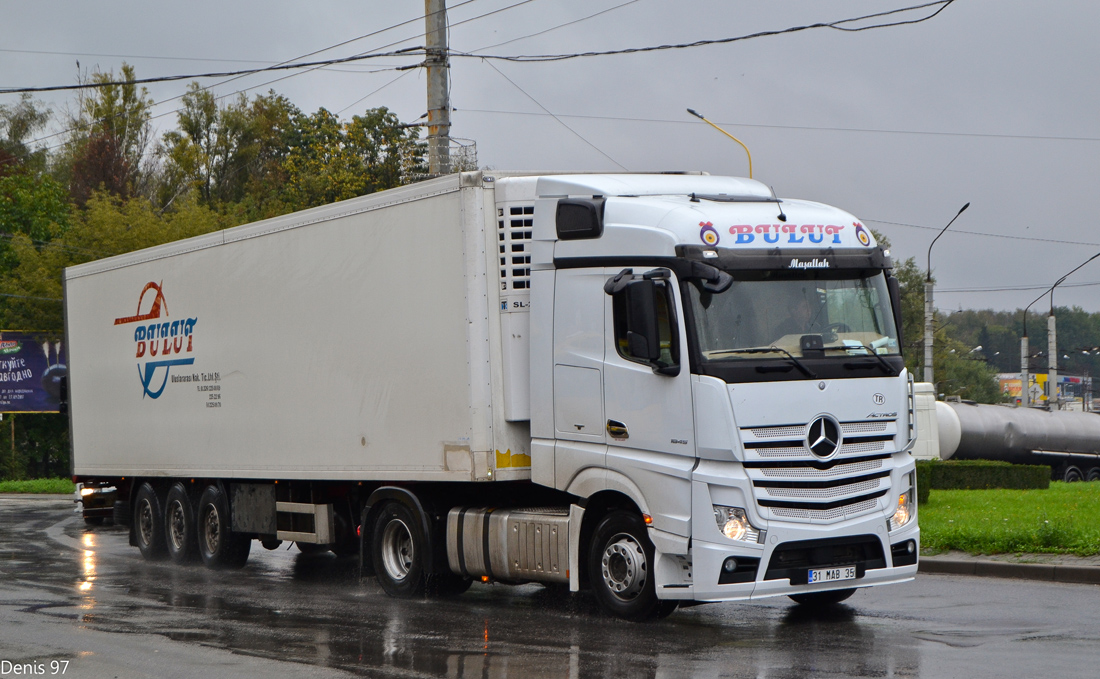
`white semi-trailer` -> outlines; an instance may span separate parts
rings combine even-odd
[[[199,556],[209,567],[242,566],[253,540],[360,555],[364,569],[394,596],[463,591],[471,581],[556,582],[591,589],[607,612],[632,620],[666,615],[680,602],[732,601],[778,595],[818,603],[842,600],[856,588],[907,581],[916,573],[919,544],[915,496],[913,390],[900,353],[897,286],[889,256],[853,215],[818,203],[780,199],[757,181],[701,175],[526,175],[463,173],[70,268],[65,272],[73,474],[87,488],[117,487],[116,513],[145,557],[183,562]]]

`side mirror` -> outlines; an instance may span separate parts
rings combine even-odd
[[[636,280],[627,284],[624,290],[626,305],[626,339],[630,353],[640,359],[655,362],[660,358],[660,343],[657,314],[656,285],[653,280]]]
[[[887,275],[887,284],[895,322],[899,346],[899,351],[905,346],[903,336],[903,328],[901,302],[900,285],[898,279],[891,275]]]

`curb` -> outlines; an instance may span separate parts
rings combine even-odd
[[[1023,579],[1041,581],[1082,584],[1100,584],[1100,567],[1045,564],[1010,563],[994,561],[946,559],[932,557],[923,557],[919,560],[918,571],[922,573],[928,573]]]

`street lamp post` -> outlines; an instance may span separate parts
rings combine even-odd
[[[959,216],[970,206],[969,202],[962,207],[952,219],[939,233],[933,240],[928,249],[927,266],[927,273],[925,287],[924,359],[923,380],[933,384],[933,391],[935,387],[933,373],[932,359],[933,351],[933,283],[931,273],[930,259],[932,247],[935,243]]]
[[[1100,252],[1098,252],[1060,278],[1047,290],[1029,304],[1023,311],[1023,322],[1021,342],[1021,371],[1022,389],[1025,393],[1024,402],[1026,406],[1030,403],[1030,398],[1027,392],[1029,379],[1028,370],[1028,346],[1026,318],[1029,307],[1050,293],[1050,311],[1048,317],[1048,402],[1056,409],[1060,408],[1057,381],[1057,352],[1056,325],[1054,313],[1053,296],[1054,290],[1074,273],[1092,261],[1100,257]]]

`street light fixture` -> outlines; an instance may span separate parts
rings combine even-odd
[[[931,250],[935,243],[959,216],[971,205],[967,202],[933,240],[929,246],[927,258],[927,273],[925,285],[925,297],[924,360],[923,378],[924,382],[934,383],[932,362],[933,344],[933,285],[930,260]]]

